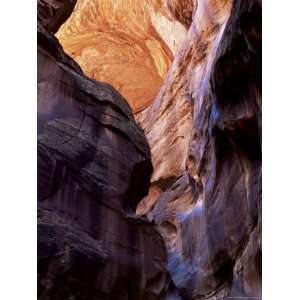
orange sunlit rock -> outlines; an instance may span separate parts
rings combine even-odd
[[[162,85],[170,64],[177,49],[186,32],[184,26],[175,20],[167,6],[162,4],[157,0],[121,0],[117,1],[109,0],[79,0],[71,16],[58,32],[57,36],[67,53],[77,61],[87,76],[109,83],[115,87],[127,100],[135,112],[140,111],[151,103]]]

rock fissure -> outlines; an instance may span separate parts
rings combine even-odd
[[[55,299],[91,300],[95,299],[146,300],[165,300],[226,299],[230,297],[261,297],[261,2],[257,0],[246,1],[218,0],[76,0],[38,0],[38,285],[38,298],[42,300]]]

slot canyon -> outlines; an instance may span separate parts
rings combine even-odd
[[[176,300],[261,299],[262,256],[261,227],[261,121],[262,117],[261,56],[261,24],[262,4],[259,0],[37,0],[37,44],[38,70],[37,83],[38,133],[37,137],[38,195],[37,207],[38,211],[38,300]]]

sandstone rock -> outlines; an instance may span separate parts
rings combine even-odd
[[[77,0],[37,0],[37,7],[38,15],[37,15],[39,23],[45,27],[45,29],[52,33],[56,33],[60,27],[67,19],[70,15],[74,8]]]
[[[194,0],[168,0],[167,3],[169,9],[172,15],[181,23],[182,23],[188,30],[192,22],[192,18],[193,14],[194,6],[195,5]]]
[[[144,129],[150,145],[154,170],[149,195],[138,205],[137,212],[155,222],[165,241],[168,253],[168,268],[174,283],[184,299],[227,299],[227,297],[261,297],[261,291],[261,37],[261,2],[256,0],[248,1],[211,1],[207,0],[198,2],[194,5],[193,20],[186,39],[176,56],[161,90],[152,105],[141,113],[136,114],[136,118]]]
[[[135,122],[131,109],[125,100],[112,86],[87,78],[76,63],[65,54],[57,39],[46,29],[49,25],[39,20],[38,25],[38,299],[78,299],[83,300],[104,299],[162,299],[171,283],[166,270],[166,253],[163,241],[151,223],[144,218],[136,217],[134,213],[137,203],[147,194],[152,168],[149,147],[143,132]]]
[[[166,182],[173,183],[186,171],[186,162],[188,155],[189,144],[192,134],[192,128],[194,112],[198,107],[194,108],[194,102],[196,98],[202,97],[209,77],[213,58],[223,31],[230,13],[231,5],[231,1],[212,1],[206,0],[194,5],[195,11],[193,12],[195,20],[192,25],[186,37],[171,66],[164,84],[154,102],[150,107],[143,111],[136,114],[136,119],[145,131],[151,150],[154,172],[152,176],[152,186],[158,190],[165,190],[164,183],[161,188],[160,182]],[[145,201],[140,206],[147,207]],[[176,1],[172,1],[176,9]],[[142,212],[139,213],[146,213],[147,209]]]
[[[92,78],[112,84],[128,101],[135,112],[143,109],[151,103],[159,90],[162,84],[169,67],[178,48],[186,33],[185,27],[173,17],[165,2],[154,0],[123,0],[119,1],[107,0],[91,0],[87,1],[79,0],[72,15],[59,31],[57,35],[66,52],[78,62],[85,74]]]
[[[168,300],[227,299],[231,297],[261,297],[261,0],[201,0],[134,0],[124,1],[79,0],[71,17],[61,28],[57,35],[68,53],[82,66],[84,73],[91,77],[111,83],[129,99],[130,108],[125,99],[111,86],[86,77],[77,63],[67,55],[52,34],[68,16],[57,18],[58,12],[52,9],[53,26],[47,15],[39,19],[38,35],[39,79],[38,85],[39,115],[38,157],[39,195],[39,268],[38,279],[40,299],[161,299]],[[141,129],[135,122],[131,109],[135,112],[135,118],[146,134],[149,146]],[[161,84],[159,94],[153,99]],[[134,215],[135,209],[140,217]]]

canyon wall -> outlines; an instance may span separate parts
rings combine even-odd
[[[144,128],[151,150],[154,171],[152,175],[150,192],[138,206],[137,213],[148,216],[149,220],[154,221],[164,239],[168,253],[168,269],[175,284],[184,299],[226,299],[230,297],[261,297],[261,2],[257,0],[242,1],[218,0],[200,0],[193,6],[192,21],[187,36],[176,56],[161,90],[151,106],[136,115],[139,124]],[[174,1],[174,10],[181,11],[180,1]]]
[[[128,101],[135,112],[142,110],[150,104],[160,89],[171,62],[186,32],[186,28],[174,18],[165,2],[157,0],[105,0],[79,0],[71,16],[58,32],[57,36],[67,53],[79,63],[86,75],[97,80],[112,84]]]
[[[126,101],[112,86],[87,78],[77,63],[67,55],[53,34],[67,17],[66,11],[72,12],[73,1],[40,0],[38,4],[38,150],[38,299],[45,300],[140,299],[162,299],[168,290],[176,293],[166,271],[166,251],[162,238],[145,218],[137,217],[134,213],[138,202],[147,194],[152,168],[149,146],[142,130],[136,123],[131,110]]]
[[[242,297],[261,298],[261,21],[261,0],[127,0],[78,0],[77,4],[66,0],[38,0],[38,188],[38,231],[39,262],[38,279],[40,299],[159,299],[170,300],[225,299]],[[55,38],[55,33],[69,57]]]

